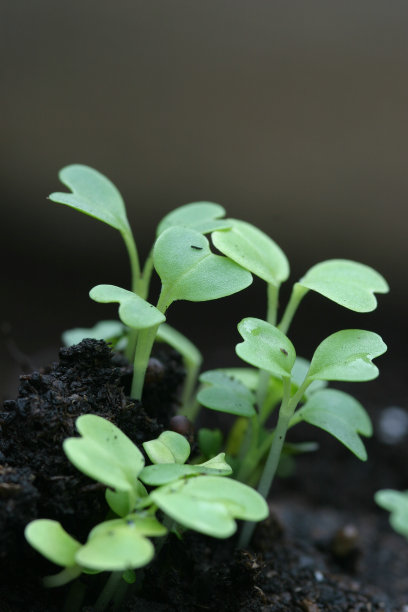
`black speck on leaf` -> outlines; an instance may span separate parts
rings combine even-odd
[[[286,349],[282,348],[280,348],[280,351],[286,356],[288,356],[288,351],[287,353]]]
[[[193,245],[191,245],[191,248],[195,250],[202,250],[202,247],[197,246]]]

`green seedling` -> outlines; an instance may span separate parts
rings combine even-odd
[[[347,394],[333,389],[325,389],[328,381],[368,381],[378,376],[378,369],[371,361],[385,352],[386,346],[377,334],[363,330],[343,330],[330,335],[317,347],[310,363],[296,355],[295,347],[286,334],[301,302],[309,291],[314,291],[342,306],[359,313],[372,311],[378,305],[374,294],[388,292],[388,285],[380,274],[368,266],[348,260],[329,260],[313,266],[293,287],[290,299],[278,324],[278,305],[280,284],[289,277],[289,267],[285,254],[270,238],[249,224],[233,219],[231,229],[213,231],[212,238],[218,250],[267,283],[267,297],[266,320],[247,317],[237,326],[243,341],[236,346],[237,355],[255,369],[237,368],[207,372],[200,376],[202,386],[198,394],[198,402],[208,408],[236,415],[237,419],[228,437],[227,450],[239,480],[258,484],[258,491],[267,498],[282,453],[290,453],[290,445],[284,445],[287,431],[302,421],[323,429],[335,437],[361,460],[366,460],[366,452],[361,437],[372,435],[372,427],[369,417],[359,402]],[[248,525],[242,531],[240,545],[247,546],[253,527]],[[276,427],[271,429],[267,425],[275,409],[277,413]]]
[[[71,193],[55,192],[49,196],[52,201],[67,205],[104,222],[120,232],[126,246],[131,266],[131,291],[110,285],[99,285],[90,292],[91,298],[99,302],[119,302],[119,317],[126,327],[126,354],[134,364],[134,375],[131,394],[136,399],[141,399],[145,372],[153,343],[158,334],[159,326],[165,319],[164,313],[175,300],[204,301],[227,296],[246,288],[252,281],[252,275],[238,264],[223,256],[213,254],[204,234],[231,227],[231,223],[223,218],[225,210],[217,204],[206,202],[197,202],[180,207],[164,217],[157,227],[157,237],[142,270],[135,241],[130,227],[122,197],[111,181],[97,171],[84,165],[75,164],[63,168],[59,175],[61,182],[70,189]],[[183,404],[187,413],[201,360],[198,350],[179,333],[167,326],[162,330],[161,338],[182,350],[187,369],[186,381],[182,396]],[[162,280],[162,288],[156,309],[147,301],[153,266]],[[111,329],[105,330],[97,327],[91,331],[91,337],[103,335],[110,340]],[[80,330],[70,330],[65,339],[69,343],[81,335]]]
[[[104,610],[113,598],[117,610],[124,581],[133,581],[130,572],[146,565],[154,559],[155,549],[150,537],[165,537],[169,529],[177,529],[178,534],[188,528],[218,538],[228,538],[237,530],[236,519],[259,521],[268,516],[268,508],[262,496],[244,484],[226,477],[232,473],[223,452],[202,464],[185,464],[190,454],[190,445],[184,437],[172,431],[165,431],[156,439],[142,444],[153,465],[146,466],[143,455],[130,439],[114,425],[101,417],[87,414],[78,418],[76,424],[80,437],[69,438],[63,443],[64,452],[75,467],[91,478],[107,486],[106,500],[114,517],[97,525],[90,531],[86,542],[82,544],[67,533],[58,522],[45,519],[34,520],[27,525],[25,532],[28,542],[46,558],[63,568],[59,573],[44,580],[47,586],[58,586],[77,578],[82,573],[97,573],[107,571],[112,573],[94,608],[99,612]],[[162,524],[155,516],[159,509],[165,517]]]
[[[390,523],[393,529],[398,533],[408,538],[408,491],[399,491],[388,489],[376,491],[375,498],[376,503],[381,507],[390,512]]]

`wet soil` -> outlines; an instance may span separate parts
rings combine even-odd
[[[143,571],[143,588],[131,587],[122,608],[125,612],[186,612],[196,610],[236,612],[268,611],[307,612],[329,611],[406,612],[408,608],[408,543],[389,529],[387,517],[372,501],[372,492],[382,487],[408,488],[406,471],[408,447],[406,439],[390,446],[375,437],[368,442],[369,463],[362,464],[325,433],[299,427],[296,436],[303,440],[317,438],[322,448],[318,454],[302,456],[292,477],[279,480],[270,499],[271,516],[257,527],[250,549],[246,551],[234,550],[234,539],[220,541],[188,532],[181,541],[172,535],[161,550],[159,558]],[[74,420],[82,413],[99,414],[115,423],[137,444],[155,437],[166,428],[177,409],[177,394],[184,373],[179,357],[163,345],[157,345],[148,369],[143,404],[137,404],[128,398],[131,368],[103,342],[85,341],[75,347],[60,350],[60,361],[41,371],[22,376],[17,400],[5,402],[0,419],[0,612],[51,612],[62,610],[71,586],[46,591],[41,585],[41,577],[57,570],[26,544],[23,534],[25,524],[37,517],[58,519],[70,533],[83,540],[92,525],[105,518],[104,489],[72,468],[62,452],[62,440],[75,434]],[[92,612],[92,603],[108,575],[81,578],[88,592],[84,612]],[[372,415],[375,423],[381,412],[374,406]]]

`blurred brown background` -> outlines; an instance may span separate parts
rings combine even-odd
[[[56,173],[64,165],[78,161],[95,167],[112,179],[122,192],[142,255],[146,254],[159,219],[170,209],[187,202],[206,199],[224,204],[230,216],[240,217],[262,227],[284,248],[292,264],[294,280],[320,259],[340,257],[360,260],[380,270],[390,282],[392,294],[380,297],[380,310],[365,317],[348,313],[316,296],[308,296],[292,331],[294,343],[308,356],[325,334],[347,326],[375,329],[382,333],[401,372],[405,375],[407,223],[408,179],[406,170],[408,155],[408,3],[404,0],[321,1],[229,0],[59,0],[0,0],[1,251],[3,291],[0,320],[11,325],[15,342],[38,363],[54,356],[61,331],[68,327],[93,324],[97,319],[115,316],[115,310],[91,303],[86,294],[98,282],[128,285],[128,261],[118,233],[106,225],[44,199],[49,192],[60,189]],[[202,345],[208,364],[219,365],[222,358],[233,359],[239,318],[264,315],[263,284],[257,283],[243,294],[211,305],[173,305],[168,319]],[[11,394],[13,370],[4,341],[1,345],[1,388],[4,395]],[[386,372],[394,368],[387,356],[383,361]],[[229,344],[219,354],[218,342]]]

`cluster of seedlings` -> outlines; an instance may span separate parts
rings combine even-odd
[[[45,519],[32,521],[26,528],[26,538],[35,549],[64,569],[46,580],[48,587],[63,584],[84,573],[113,572],[95,607],[104,611],[111,600],[118,609],[126,583],[138,580],[134,571],[148,564],[159,550],[169,530],[181,535],[186,528],[218,538],[227,538],[237,531],[236,519],[244,520],[237,541],[239,547],[248,546],[256,522],[268,516],[267,498],[281,458],[316,449],[312,443],[294,445],[286,442],[287,431],[303,421],[329,432],[361,460],[367,460],[362,438],[373,434],[370,419],[362,405],[350,395],[327,386],[330,381],[370,381],[379,375],[372,360],[385,352],[387,347],[377,333],[359,329],[337,330],[318,345],[309,361],[299,356],[287,334],[298,307],[310,290],[352,311],[363,313],[376,309],[375,293],[387,293],[388,285],[380,274],[364,264],[342,259],[327,260],[312,267],[293,287],[287,306],[278,318],[279,289],[289,276],[289,262],[280,247],[262,231],[247,222],[226,218],[222,206],[207,202],[187,204],[166,215],[159,224],[151,251],[142,268],[121,194],[105,176],[84,165],[71,165],[61,170],[60,179],[71,191],[51,194],[50,200],[70,206],[110,225],[120,231],[128,252],[131,268],[131,290],[104,283],[90,290],[90,298],[101,303],[118,302],[120,321],[102,321],[93,328],[69,330],[63,337],[66,344],[76,343],[85,337],[103,338],[125,354],[134,365],[131,398],[141,400],[147,365],[155,339],[167,342],[181,354],[187,371],[181,398],[181,412],[193,422],[201,406],[237,417],[225,439],[220,431],[202,428],[197,435],[201,456],[188,463],[190,445],[182,435],[169,431],[143,445],[151,464],[146,466],[142,452],[112,423],[94,415],[81,415],[76,424],[80,437],[66,439],[63,451],[77,469],[106,486],[108,520],[93,527],[84,545],[67,534],[59,523]],[[197,302],[218,299],[248,288],[254,275],[266,282],[266,319],[247,317],[237,324],[241,339],[235,350],[244,363],[242,367],[216,369],[199,374],[202,359],[198,348],[165,321],[171,303],[181,300]],[[405,531],[408,504],[406,494],[398,504],[397,493],[379,494],[378,502],[390,509],[396,505],[405,511]],[[162,281],[157,301],[149,301],[153,269]],[[149,538],[157,538],[156,549]],[[400,525],[401,509],[395,522]]]

